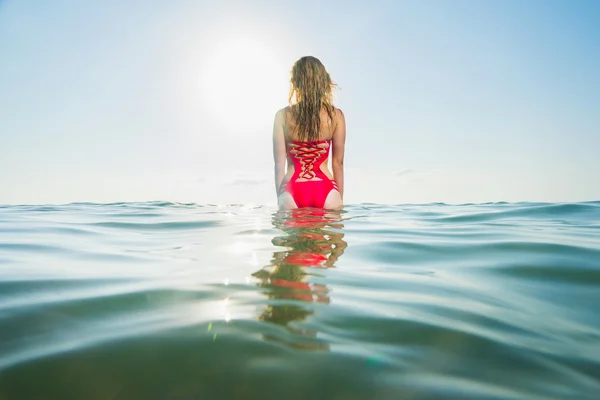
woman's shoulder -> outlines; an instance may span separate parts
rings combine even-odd
[[[275,121],[284,122],[285,122],[288,112],[288,107],[286,107],[279,109],[275,114],[274,119],[275,117]]]
[[[275,115],[276,118],[284,118],[284,119],[289,115],[291,111],[291,107],[289,105],[278,110],[277,111]]]
[[[334,126],[337,128],[340,124],[344,124],[345,126],[345,116],[343,111],[339,108],[335,107],[334,112]]]

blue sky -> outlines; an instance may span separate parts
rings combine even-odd
[[[391,203],[517,201],[576,201],[600,199],[600,73],[600,1],[307,1],[302,3],[287,1],[68,1],[0,0],[0,203],[47,203],[164,200],[204,203],[274,203],[271,148],[271,124],[276,110],[286,105],[289,70],[296,59],[309,53],[321,58],[340,88],[336,97],[347,118],[346,203]]]

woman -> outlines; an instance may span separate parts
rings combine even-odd
[[[279,207],[283,209],[290,209],[308,207],[331,209],[341,208],[343,204],[344,175],[343,164],[346,132],[344,113],[334,106],[332,100],[333,83],[323,64],[315,57],[307,56],[301,58],[294,64],[291,74],[291,87],[288,107],[278,111],[275,117],[273,132],[273,152],[275,164],[275,181]],[[331,163],[333,174],[327,169],[329,148],[333,148]]]

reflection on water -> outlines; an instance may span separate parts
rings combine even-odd
[[[283,235],[273,237],[272,244],[285,249],[274,252],[270,264],[252,275],[259,279],[258,287],[264,288],[268,301],[266,308],[259,316],[259,320],[285,326],[295,337],[286,343],[295,348],[329,350],[327,343],[316,340],[317,331],[307,327],[302,327],[296,323],[305,320],[315,311],[310,303],[330,303],[329,291],[325,282],[319,282],[323,277],[318,270],[334,267],[337,260],[342,255],[348,244],[343,240],[344,234],[340,231],[343,227],[341,211],[328,211],[306,209],[274,213],[272,220],[273,226],[281,231]],[[283,341],[279,338],[265,336],[266,340]]]
[[[392,205],[346,205],[344,213],[307,210],[279,213],[270,207],[193,205],[154,202],[52,206],[0,206],[0,399],[125,400],[136,399],[342,399],[347,400],[446,399],[582,399],[596,400],[600,391],[600,315],[597,310],[600,281],[600,202],[572,204]]]

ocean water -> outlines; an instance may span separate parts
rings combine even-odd
[[[502,203],[471,205],[349,205],[341,213],[311,210],[283,213],[266,206],[222,206],[150,202],[107,204],[80,203],[58,206],[0,206],[0,399],[540,399],[600,399],[600,202],[568,204]]]

